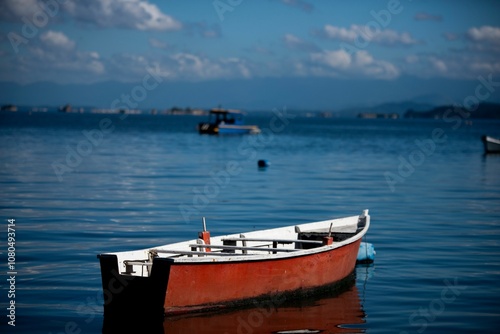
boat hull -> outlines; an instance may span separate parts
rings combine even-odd
[[[171,314],[197,311],[206,309],[221,308],[237,304],[244,304],[253,299],[270,298],[284,294],[307,294],[313,289],[339,282],[350,274],[354,269],[361,239],[342,247],[319,253],[283,259],[252,261],[248,261],[233,263],[216,262],[212,263],[188,264],[176,263],[170,267],[170,275],[165,296],[164,310],[166,314]],[[198,293],[185,293],[195,291]]]
[[[128,313],[135,307],[147,305],[159,313],[162,308],[165,314],[178,314],[225,308],[248,304],[260,299],[280,298],[281,295],[295,295],[302,296],[313,293],[315,289],[333,285],[340,282],[351,274],[354,269],[361,238],[350,244],[318,253],[279,259],[233,262],[178,263],[163,259],[155,259],[150,277],[140,277],[118,274],[116,256],[100,256],[105,305],[105,314]]]
[[[235,125],[221,124],[203,123],[198,124],[198,130],[200,134],[225,135],[223,134],[230,135],[253,134],[261,133],[258,127],[253,125]]]

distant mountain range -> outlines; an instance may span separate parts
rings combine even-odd
[[[500,104],[494,103],[480,103],[474,108],[466,108],[462,106],[456,106],[452,105],[440,106],[424,111],[413,109],[407,110],[404,115],[405,118],[434,118],[439,119],[447,117],[449,118],[458,116],[463,118],[484,119],[500,119]]]
[[[344,109],[338,112],[338,116],[343,117],[356,117],[362,114],[397,114],[401,116],[409,110],[424,111],[434,107],[435,105],[430,104],[426,103],[421,103],[409,101],[402,102],[393,102],[380,104],[372,107],[362,107],[350,108]]]
[[[413,101],[409,101],[385,103],[369,107],[361,107],[344,109],[337,112],[337,116],[342,117],[384,118],[442,118],[446,115],[451,118],[454,115],[470,115],[469,118],[500,119],[500,104],[494,103],[480,103],[475,110],[470,110],[448,100],[448,103],[442,104],[421,103]],[[445,98],[440,101],[446,101]],[[390,117],[395,115],[399,117]],[[436,101],[441,99],[437,98]]]
[[[377,112],[404,114],[407,110],[424,111],[436,106],[463,103],[463,99],[476,91],[478,80],[426,79],[407,76],[403,76],[395,80],[340,79],[327,77],[294,77],[211,80],[197,82],[164,80],[155,88],[145,90],[142,82],[132,82],[128,83],[111,81],[96,82],[87,84],[39,82],[26,84],[0,81],[0,105],[35,106],[62,106],[66,104],[108,109],[125,103],[115,103],[119,101],[131,100],[131,108],[146,110],[156,109],[163,110],[176,106],[183,108],[200,108],[207,109],[219,106],[250,111],[268,111],[284,108],[288,110],[329,112],[336,116],[355,117],[362,112]],[[500,103],[500,88],[492,91],[488,101]]]
[[[367,118],[383,118],[387,119],[404,118],[425,118],[442,119],[446,117],[457,117],[476,119],[500,119],[500,104],[496,103],[481,103],[474,109],[468,109],[457,104],[435,106],[425,103],[420,103],[409,101],[399,102],[385,103],[371,107],[350,108],[334,112],[309,112],[298,110],[289,110],[290,112],[308,116],[315,115],[318,117],[333,117],[352,118],[356,117]],[[59,106],[41,105],[35,106],[6,104],[0,106],[1,112],[58,112],[62,111],[71,112],[110,112],[113,110],[100,110],[90,106]],[[152,109],[142,109],[145,113],[179,114],[192,114],[190,109],[181,109],[174,107],[152,112]],[[263,114],[268,113],[271,111],[253,111],[252,114]],[[177,109],[185,112],[182,113],[175,113]],[[69,111],[64,109],[70,107]]]

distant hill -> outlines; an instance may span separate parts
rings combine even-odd
[[[385,103],[370,107],[357,107],[340,110],[338,114],[343,117],[355,117],[361,114],[397,114],[401,116],[410,109],[420,111],[428,110],[435,106],[427,103],[421,103],[410,101],[405,101],[403,102],[395,102]]]
[[[476,110],[469,110],[464,107],[460,106],[447,105],[443,106],[439,106],[429,110],[423,111],[412,109],[407,110],[403,117],[407,118],[435,118],[452,117],[455,115],[468,115],[470,114],[469,118],[482,119],[500,119],[500,104],[492,103],[480,103]],[[451,112],[448,110],[452,110]]]
[[[423,104],[427,104],[431,106],[435,106],[448,105],[452,104],[457,103],[461,100],[459,99],[454,99],[451,97],[452,96],[435,93],[431,94],[428,94],[417,96],[411,99],[411,101],[416,103]],[[420,110],[418,109],[412,108],[415,110]]]

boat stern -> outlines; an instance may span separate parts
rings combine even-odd
[[[120,272],[118,264],[118,257],[114,254],[98,254],[98,258],[100,262],[104,305],[104,317],[114,317],[127,315],[152,317],[153,316],[163,317],[164,312],[163,308],[167,284],[169,278],[170,268],[169,262],[161,258],[154,258],[150,276],[136,276],[126,272]]]

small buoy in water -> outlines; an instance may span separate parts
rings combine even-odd
[[[361,242],[358,252],[357,259],[357,263],[370,263],[374,262],[374,260],[376,252],[374,248],[373,244],[365,242]]]
[[[265,168],[269,166],[269,162],[266,160],[258,160],[258,167],[261,168]]]

